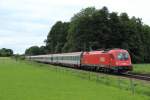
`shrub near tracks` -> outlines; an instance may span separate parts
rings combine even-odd
[[[0,100],[67,100],[118,100],[149,100],[149,97],[145,95],[141,94],[136,94],[132,95],[129,91],[119,89],[115,87],[103,84],[84,78],[84,79],[78,76],[78,75],[82,76],[83,75],[78,73],[80,72],[76,72],[72,73],[72,71],[69,71],[70,69],[55,67],[48,65],[41,64],[30,62],[21,61],[17,61],[9,59],[0,59]],[[92,79],[92,76],[89,78]]]

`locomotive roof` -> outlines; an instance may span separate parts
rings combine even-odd
[[[121,51],[119,52],[123,51],[127,51],[123,49],[104,49],[106,50],[101,49],[99,50],[87,52],[86,53],[95,54],[104,53],[108,53],[115,52],[118,51],[116,52]]]

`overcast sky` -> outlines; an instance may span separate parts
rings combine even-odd
[[[51,27],[55,22],[59,20],[64,21],[69,21],[72,16],[83,8],[89,7],[92,6],[96,7],[98,9],[104,7],[102,6],[107,6],[109,10],[110,11],[114,11],[119,13],[123,12],[127,12],[131,18],[131,16],[135,16],[141,18],[142,18],[143,22],[146,24],[150,25],[150,13],[149,15],[150,5],[149,7],[150,1],[148,0],[0,0],[0,48],[9,48],[14,50],[14,53],[24,53],[25,49],[29,47],[34,45],[38,45],[39,46],[44,45],[44,42],[43,42],[46,38],[49,31]]]

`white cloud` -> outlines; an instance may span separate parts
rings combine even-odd
[[[11,37],[0,37],[0,41],[1,39],[0,43],[0,47],[6,48],[10,48],[14,50],[16,54],[17,53],[24,53],[25,49],[30,47],[31,46],[37,45],[38,46],[44,45],[43,41],[41,41],[45,39],[42,37],[36,37],[32,36],[31,38],[31,36],[29,37],[25,36],[27,37],[19,36],[13,36]],[[5,41],[6,42],[1,42],[1,41]]]

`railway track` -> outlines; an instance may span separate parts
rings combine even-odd
[[[123,74],[124,77],[137,79],[140,80],[150,81],[150,75],[146,74],[142,74],[132,73],[127,73]]]
[[[123,77],[135,79],[139,80],[150,81],[150,74],[143,74],[128,72],[130,73],[126,73],[122,74],[124,73],[120,74],[114,73],[109,73],[100,71],[96,72],[98,71],[85,70],[81,69],[77,69],[75,70],[80,70],[93,72],[101,74],[112,75],[120,77]]]
[[[119,77],[123,77],[135,79],[139,80],[150,81],[150,74],[146,74],[132,73],[131,72],[129,73],[119,74],[115,73],[111,73],[99,71],[94,71],[82,69],[75,69],[77,70],[88,71],[101,74],[112,75]]]
[[[101,74],[112,75],[119,77],[131,78],[139,80],[150,81],[150,74],[144,74],[134,73],[130,72],[130,73],[119,74],[115,73],[111,73],[100,71],[95,71],[87,69],[81,69],[75,68],[70,68],[72,69],[79,70],[92,72]],[[69,68],[71,67],[69,67],[61,65],[58,66]],[[55,63],[55,65],[56,65],[56,64]]]
[[[119,74],[117,73],[111,73],[99,71],[97,72],[98,71],[84,70],[85,71],[89,71],[101,74],[112,75],[120,77],[123,77],[135,79],[139,80],[150,81],[150,74],[144,74],[134,73],[132,72]],[[84,69],[79,69],[82,70]]]
[[[135,79],[139,80],[150,81],[150,74],[143,74],[128,72],[130,73],[126,73],[122,74],[124,73],[120,74],[116,73],[111,73],[100,71],[95,71],[84,69],[78,69],[74,68],[72,69],[78,70],[87,71],[96,73],[100,74],[111,75],[119,77],[123,77]],[[64,65],[64,67],[65,67],[65,66]],[[67,66],[67,68],[68,68],[68,67]]]

